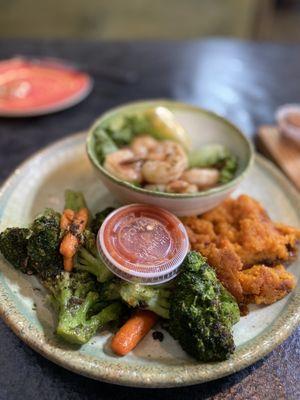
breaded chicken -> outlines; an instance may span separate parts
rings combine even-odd
[[[274,274],[268,269],[281,263],[291,261],[296,253],[296,245],[300,238],[300,230],[281,224],[272,222],[268,215],[259,202],[246,195],[242,195],[236,199],[228,199],[219,206],[201,216],[185,217],[183,221],[188,231],[192,249],[197,250],[207,257],[209,263],[214,267],[219,278],[227,289],[234,295],[240,304],[252,302],[268,304],[281,298],[290,291],[294,284],[293,276],[287,272],[283,266],[279,277],[278,273]],[[251,280],[253,288],[260,288],[259,294],[255,290],[247,292],[245,284]],[[267,292],[266,285],[270,287],[270,292]],[[283,270],[287,274],[283,279]],[[247,276],[242,275],[247,270]],[[284,286],[283,281],[289,282]],[[270,285],[266,282],[273,282]],[[255,265],[254,269],[250,268]]]
[[[239,272],[239,278],[244,294],[247,303],[264,304],[271,304],[281,299],[295,287],[296,283],[295,277],[291,273],[287,272],[283,265],[280,264],[273,267],[269,267],[264,265],[255,265],[248,269]]]

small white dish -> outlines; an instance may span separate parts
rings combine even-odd
[[[287,138],[291,140],[300,147],[300,104],[286,104],[278,108],[276,112],[276,117],[277,123],[282,134]],[[297,125],[292,122],[297,118]]]
[[[253,157],[253,146],[237,127],[224,118],[212,112],[190,105],[173,101],[161,100],[154,101],[143,101],[131,103],[113,109],[100,116],[89,130],[87,141],[87,153],[101,180],[111,193],[124,204],[137,203],[152,204],[164,208],[178,216],[183,216],[200,214],[216,206],[232,193],[243,179],[252,163]],[[184,194],[156,192],[135,186],[128,182],[118,179],[107,171],[98,160],[94,150],[94,131],[110,119],[120,115],[126,115],[137,112],[142,112],[149,108],[163,106],[171,110],[180,124],[185,128],[191,137],[193,149],[208,144],[217,143],[225,146],[238,157],[238,167],[235,178],[228,183],[196,193]]]

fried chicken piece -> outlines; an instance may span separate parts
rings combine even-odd
[[[246,195],[242,195],[235,199],[228,199],[219,206],[201,216],[185,217],[183,221],[187,229],[192,249],[197,250],[204,255],[215,269],[218,277],[224,285],[236,298],[240,305],[246,303],[259,301],[268,304],[281,298],[293,288],[293,276],[284,269],[278,272],[278,264],[292,260],[296,253],[296,245],[300,238],[300,230],[272,221],[260,203]],[[272,269],[264,269],[273,266],[275,268],[272,275]],[[245,277],[242,273],[251,270]],[[269,292],[266,291],[269,285]]]
[[[228,199],[222,205],[211,211],[206,213],[201,218],[212,223],[214,232],[218,237],[227,238],[230,242],[234,244],[234,249],[242,261],[244,268],[256,264],[265,264],[270,265],[278,263],[278,261],[288,261],[291,256],[291,251],[296,248],[296,243],[300,238],[300,230],[280,224],[273,223],[259,202],[246,195],[242,195],[235,199]]]
[[[271,304],[281,299],[294,289],[296,282],[295,277],[285,269],[283,265],[279,264],[274,267],[270,267],[263,265],[255,265],[248,269],[242,271],[238,273],[240,282],[244,292],[246,303],[264,304]]]

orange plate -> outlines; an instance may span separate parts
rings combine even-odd
[[[85,98],[90,92],[92,88],[92,79],[86,74],[78,71],[60,61],[48,59],[40,60],[31,60],[19,57],[6,60],[0,62],[0,115],[19,117],[40,115],[50,113],[70,107],[76,104]]]

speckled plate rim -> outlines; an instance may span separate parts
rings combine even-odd
[[[19,338],[32,348],[51,361],[71,371],[95,379],[114,384],[138,387],[171,387],[193,385],[224,377],[247,367],[266,355],[287,338],[300,322],[300,290],[299,286],[292,294],[286,307],[279,317],[261,334],[254,339],[237,348],[233,356],[227,361],[216,363],[197,363],[190,360],[183,365],[159,365],[149,362],[148,366],[126,363],[126,358],[120,359],[102,360],[86,354],[63,347],[59,341],[45,336],[43,332],[38,331],[19,311],[16,305],[9,295],[8,288],[1,283],[0,288],[0,316]],[[85,134],[77,134],[54,143],[31,157],[17,168],[13,174],[8,178],[0,190],[0,206],[4,207],[10,193],[19,179],[25,175],[30,167],[31,163],[37,162],[61,147],[69,147],[84,142]],[[256,154],[256,162],[276,178],[277,182],[290,197],[294,203],[300,203],[300,195],[279,170],[271,163],[260,156]]]

